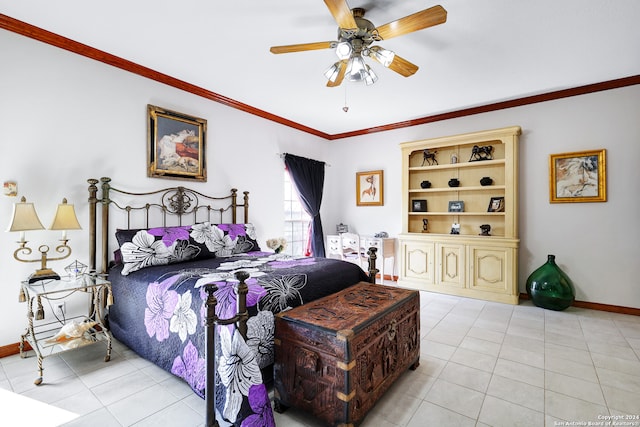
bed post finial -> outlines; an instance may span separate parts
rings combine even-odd
[[[109,204],[110,202],[109,197],[110,183],[111,179],[108,177],[102,177],[101,180],[102,184],[101,186],[102,192],[100,200],[102,204],[101,227],[101,257],[102,255],[101,264],[101,273],[107,273],[109,257],[108,244]]]
[[[250,221],[248,220],[249,214],[249,191],[245,191],[243,192],[244,196],[244,223],[248,223]]]
[[[232,219],[232,223],[235,224],[237,223],[237,191],[239,191],[235,188],[231,188],[231,205]]]
[[[89,184],[88,190],[90,195],[88,199],[89,205],[89,271],[96,272],[96,252],[97,248],[96,233],[96,205],[98,201],[97,194],[98,189],[96,184],[100,181],[92,178],[87,180]]]
[[[369,279],[370,283],[375,283],[376,279],[376,276],[379,271],[376,267],[376,261],[377,257],[376,253],[378,248],[372,247],[371,246],[367,252],[368,256],[368,265]]]
[[[239,271],[235,273],[236,280],[237,278],[240,282],[237,289],[238,297],[237,299],[238,303],[238,323],[237,327],[242,336],[246,340],[247,338],[247,326],[248,314],[246,302],[246,297],[248,293],[248,287],[245,281],[250,277],[249,273],[243,271]]]

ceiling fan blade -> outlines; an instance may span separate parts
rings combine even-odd
[[[381,39],[387,39],[399,36],[420,30],[446,22],[447,14],[446,10],[442,6],[438,5],[432,7],[383,25],[376,28]]]
[[[297,52],[314,50],[327,49],[337,46],[335,41],[328,41],[326,42],[318,42],[299,44],[288,45],[278,46],[273,46],[269,49],[272,53],[277,54]]]
[[[335,81],[333,82],[329,80],[327,83],[327,87],[335,87],[339,86],[342,82],[344,78],[346,72],[347,64],[347,60],[344,60],[340,61],[340,67],[339,72]]]
[[[416,73],[419,67],[412,63],[397,55],[395,55],[394,59],[391,63],[388,68],[400,74],[405,77],[408,77]]]
[[[393,61],[386,67],[398,73],[405,77],[408,77],[416,73],[419,67],[416,65],[395,54],[394,53]],[[370,55],[369,57],[379,63],[385,65],[374,55]],[[373,48],[376,49],[375,45]]]
[[[354,29],[358,27],[353,16],[350,8],[345,0],[324,0],[329,10],[340,28],[347,29]]]

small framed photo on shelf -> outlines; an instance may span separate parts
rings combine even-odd
[[[428,201],[424,200],[417,199],[412,201],[412,212],[426,212],[427,210],[427,202]]]
[[[337,225],[336,226],[336,230],[337,234],[346,233],[350,232],[349,231],[349,226],[342,223],[341,223]]]
[[[451,212],[463,212],[464,210],[464,201],[449,201],[448,206],[448,211]]]
[[[492,197],[489,204],[488,208],[488,212],[505,212],[504,197]]]

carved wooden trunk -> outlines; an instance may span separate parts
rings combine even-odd
[[[419,321],[419,293],[414,291],[362,282],[342,291],[277,315],[275,327],[275,361],[274,366],[275,410],[281,412],[291,405],[310,412],[331,426],[350,426],[359,424],[367,413],[390,386],[408,367],[415,369],[419,363],[420,344]]]

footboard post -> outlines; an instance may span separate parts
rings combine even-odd
[[[247,338],[247,327],[248,313],[246,303],[246,297],[248,293],[248,287],[245,282],[250,276],[247,272],[243,271],[239,271],[235,273],[236,278],[240,281],[237,289],[238,297],[238,308],[237,321],[238,319],[237,327],[242,336],[246,340]]]
[[[219,425],[215,416],[215,371],[216,367],[215,360],[215,330],[217,318],[215,312],[215,308],[217,304],[217,300],[214,293],[218,290],[216,285],[206,285],[205,290],[207,294],[206,305],[205,328],[205,347],[206,373],[205,400],[206,410],[205,427],[218,427]]]
[[[368,256],[368,267],[369,279],[370,283],[375,283],[377,274],[380,271],[376,267],[376,263],[377,257],[376,253],[378,248],[372,247],[371,246],[367,252]]]

